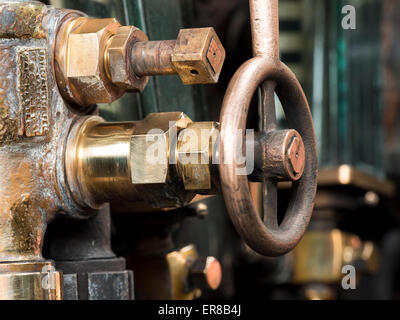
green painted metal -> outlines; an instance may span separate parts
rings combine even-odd
[[[381,22],[382,0],[367,0],[363,1],[351,0],[342,0],[328,1],[312,0],[315,4],[319,11],[312,14],[316,22],[315,27],[315,39],[323,38],[323,44],[318,40],[314,50],[314,57],[323,55],[323,60],[318,64],[314,64],[314,88],[312,104],[319,151],[320,169],[344,164],[348,164],[366,172],[379,176],[384,176],[385,172],[383,161],[383,81],[381,62]],[[357,30],[343,30],[342,25],[342,8],[346,5],[352,5],[356,8]],[[324,19],[317,19],[318,16],[324,16]],[[320,73],[321,67],[323,71],[322,77]]]

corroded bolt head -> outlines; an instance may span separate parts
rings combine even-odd
[[[287,155],[289,162],[289,164],[293,170],[296,175],[302,175],[303,171],[304,171],[305,159],[305,153],[304,144],[301,137],[296,132],[290,143],[288,148]]]
[[[280,130],[269,132],[258,137],[255,144],[255,154],[257,158],[255,160],[255,165],[258,171],[261,172],[264,178],[268,178],[275,179],[279,181],[297,181],[302,177],[305,165],[305,151],[304,144],[300,135],[296,130],[291,129],[287,130]],[[258,175],[256,179],[261,179]]]
[[[176,43],[171,59],[176,71],[185,85],[204,84],[208,84],[217,83],[222,69],[226,54],[225,50],[214,29],[212,28],[197,28],[195,29],[182,29],[179,34]]]
[[[216,258],[212,257],[202,257],[197,259],[190,265],[189,270],[189,279],[191,283],[195,288],[204,289],[209,289],[216,290],[219,286],[221,282],[222,278],[222,271],[221,266],[219,262]]]

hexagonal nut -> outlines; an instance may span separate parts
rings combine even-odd
[[[178,183],[179,179],[172,165],[175,161],[175,151],[176,140],[179,132],[185,128],[192,121],[183,112],[170,112],[166,113],[156,113],[148,115],[143,121],[139,121],[131,138],[131,157],[130,161],[131,173],[131,180],[145,202],[156,208],[174,208],[184,206],[194,197],[194,193],[185,191],[182,185]]]
[[[112,36],[116,34],[121,25],[114,19],[103,19],[77,18],[73,23],[68,39],[68,46],[66,58],[67,64],[67,80],[71,89],[74,101],[82,106],[87,106],[98,103],[110,103],[122,96],[125,90],[112,84],[107,75],[105,68],[105,52],[108,42]]]
[[[217,184],[218,178],[217,162],[219,137],[219,124],[215,122],[196,122],[188,125],[186,129],[182,130],[178,138],[177,153],[177,168],[186,190],[196,191],[197,193],[201,193],[205,192],[209,194],[213,191],[217,192],[218,188]]]
[[[217,83],[219,78],[226,55],[225,50],[216,33],[213,28],[199,28],[195,29],[184,29],[180,31],[176,43],[172,56],[172,62],[182,81],[185,85],[202,84],[206,84]]]
[[[157,113],[149,114],[144,120],[139,122],[131,139],[131,162],[132,184],[149,184],[166,183],[170,161],[169,156],[170,141],[177,132],[186,127],[192,121],[182,112],[168,112],[164,113]]]
[[[149,77],[138,77],[132,69],[132,66],[130,61],[132,46],[137,42],[149,41],[147,37],[142,31],[135,27],[131,26],[126,26],[124,27],[120,27],[117,32],[112,38],[106,54],[107,59],[106,66],[110,79],[114,84],[128,91],[137,92],[142,92],[149,80]]]
[[[295,176],[302,176],[303,172],[304,172],[305,162],[305,150],[304,143],[300,135],[295,135],[292,140],[288,148],[287,153],[287,157],[289,161],[290,166]]]

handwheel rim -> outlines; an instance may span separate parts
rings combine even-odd
[[[311,218],[317,186],[317,154],[315,136],[311,113],[307,100],[301,87],[294,74],[282,63],[277,64],[269,62],[268,57],[258,56],[243,64],[235,74],[229,85],[223,102],[221,115],[220,154],[220,163],[219,167],[222,190],[230,217],[237,231],[248,245],[258,253],[269,256],[277,256],[287,253],[296,246],[304,234]],[[293,183],[291,195],[285,217],[280,226],[275,229],[267,228],[258,214],[252,201],[247,176],[237,175],[236,171],[240,166],[235,160],[235,154],[239,143],[243,144],[247,117],[251,101],[256,89],[265,81],[273,81],[277,83],[276,92],[281,101],[289,127],[297,130],[303,138],[306,155],[306,160],[303,175],[301,179]],[[234,138],[238,130],[242,130],[241,140]]]

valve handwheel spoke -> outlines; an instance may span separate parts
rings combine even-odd
[[[250,0],[254,58],[243,64],[232,78],[225,96],[221,112],[220,159],[220,169],[221,184],[227,208],[233,223],[238,232],[252,249],[264,255],[273,256],[285,254],[297,245],[304,233],[311,217],[316,190],[317,164],[316,141],[311,114],[306,97],[294,74],[279,60],[279,37],[278,0]],[[261,129],[253,141],[254,149],[256,180],[263,183],[263,202],[264,218],[260,217],[252,201],[247,176],[238,174],[238,169],[242,167],[235,157],[246,139],[245,134],[247,115],[253,95],[260,86],[261,94],[261,114],[262,122]],[[277,185],[279,181],[292,181],[292,190],[287,210],[282,223],[278,225],[277,210]],[[277,94],[282,104],[290,130],[277,130],[274,93]]]
[[[277,126],[276,123],[275,93],[276,83],[272,81],[266,81],[260,85],[259,89],[261,93],[260,96],[261,110],[261,129],[262,133],[266,134],[269,132],[275,131]],[[263,185],[262,190],[263,205],[262,207],[264,211],[263,218],[265,224],[270,230],[278,230],[277,203],[277,184],[272,178],[263,178],[262,181]]]

